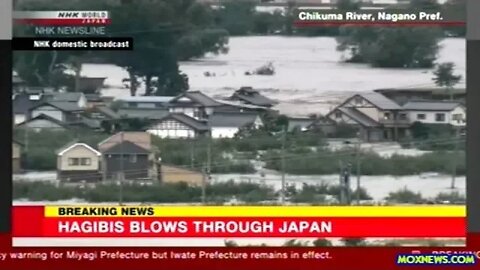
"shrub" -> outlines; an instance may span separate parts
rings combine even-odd
[[[416,193],[407,189],[408,188],[404,188],[404,189],[394,192],[390,192],[386,199],[388,201],[396,203],[412,203],[417,204],[423,202],[423,199],[420,193]]]

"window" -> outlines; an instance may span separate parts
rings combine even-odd
[[[390,120],[391,118],[391,114],[387,112],[388,113],[384,113],[384,119],[386,120]]]
[[[462,121],[463,119],[463,115],[461,114],[453,114],[452,119],[456,121]]]
[[[435,116],[436,123],[437,122],[444,122],[445,120],[445,114],[443,113],[437,113]]]
[[[399,113],[399,119],[402,120],[407,120],[407,115],[405,113],[401,113],[400,115]]]
[[[79,158],[69,158],[68,161],[69,166],[77,166],[81,163],[80,162]]]
[[[128,102],[128,106],[132,108],[134,108],[138,107],[138,104],[134,102]]]
[[[69,166],[87,166],[91,165],[91,158],[69,158],[68,161]]]
[[[84,166],[88,166],[91,165],[91,159],[89,158],[81,158],[80,161],[80,165]]]
[[[337,119],[342,117],[342,113],[337,111],[336,113],[335,111],[335,118],[337,118]]]
[[[135,155],[130,155],[129,158],[129,162],[132,163],[136,163],[137,161],[137,156]]]
[[[425,120],[426,118],[426,114],[417,114],[417,119],[420,120]]]

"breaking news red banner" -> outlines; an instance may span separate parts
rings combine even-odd
[[[316,208],[309,207],[312,213],[319,213],[315,216],[302,216],[301,212],[295,216],[279,216],[261,207],[249,207],[239,208],[238,215],[223,216],[224,211],[232,211],[231,207],[197,207],[199,215],[194,216],[188,215],[191,208],[159,207],[81,207],[17,206],[14,209],[13,237],[20,237],[407,237],[443,237],[447,238],[460,237],[465,237],[466,222],[463,213],[463,207],[440,207],[439,214],[435,215],[435,208],[430,207],[425,209],[434,212],[429,216],[412,216],[406,211],[418,210],[422,212],[419,207],[408,207],[394,215],[383,216],[382,212],[375,216],[359,216],[360,212],[354,213],[355,207],[348,209],[343,214],[339,212],[334,216],[322,216],[322,211],[326,207]],[[403,208],[387,209],[394,213]],[[168,212],[179,212],[174,216],[169,216]],[[260,214],[265,214],[255,216],[255,210]]]

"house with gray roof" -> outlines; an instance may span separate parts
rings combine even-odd
[[[123,140],[118,143],[114,144],[110,147],[101,151],[103,158],[103,173],[106,180],[118,180],[119,173],[123,173],[126,180],[142,180],[149,179],[152,175],[153,168],[150,161],[151,151],[142,147],[137,144],[127,140]]]
[[[41,93],[32,93],[22,92],[20,93],[16,93],[12,95],[12,105],[14,121],[14,124],[17,125],[31,118],[30,115],[30,109],[35,106],[46,101],[45,96]]]
[[[408,120],[406,115],[400,105],[379,93],[374,92],[355,94],[346,100],[326,115],[326,117],[334,121],[338,124],[348,124],[358,126],[360,136],[363,140],[370,141],[396,140],[409,135],[409,128],[411,124]]]
[[[182,113],[171,113],[154,122],[146,131],[151,134],[163,138],[194,138],[202,135],[208,133],[209,127],[206,121],[201,121]]]
[[[466,126],[466,106],[457,101],[435,101],[419,100],[417,101],[410,101],[403,105],[402,107],[407,119],[412,123],[419,122],[426,124],[448,124],[453,126],[462,127]]]
[[[277,102],[261,94],[259,90],[256,90],[251,87],[241,87],[239,90],[235,91],[233,95],[229,98],[229,100],[240,101],[245,104],[270,108],[277,104]]]
[[[44,114],[39,115],[21,123],[17,125],[16,124],[16,128],[26,129],[31,130],[35,132],[39,132],[44,130],[55,131],[65,131],[71,129],[71,128],[72,127],[65,123],[54,118]]]
[[[44,114],[50,116],[50,117],[62,122],[67,123],[77,122],[81,119],[81,115],[84,111],[84,108],[79,107],[76,102],[68,102],[64,101],[60,102],[52,101],[41,103],[30,108],[30,113],[31,117],[35,117]]]
[[[169,106],[169,113],[179,113],[184,114],[192,118],[199,120],[206,120],[214,111],[214,110],[225,105],[208,96],[199,91],[189,91],[179,95],[171,100],[170,99]]]
[[[210,129],[210,133],[212,138],[232,138],[236,136],[242,129],[250,128],[257,129],[263,126],[263,123],[259,115],[255,113],[235,112],[215,112],[209,117],[208,121],[208,125]]]

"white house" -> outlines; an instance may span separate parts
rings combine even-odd
[[[220,113],[216,112],[209,117],[208,124],[210,128],[211,136],[213,138],[233,138],[243,128],[250,128],[257,129],[263,126],[263,123],[261,119],[258,114],[250,113],[240,113],[224,112]]]
[[[206,123],[202,121],[197,120],[187,115],[183,114],[171,113],[157,121],[145,131],[151,134],[163,138],[172,138],[176,139],[183,138],[194,138],[209,131],[209,129]]]
[[[448,124],[461,127],[466,125],[466,107],[462,104],[458,102],[452,101],[410,101],[405,104],[402,108],[407,118],[411,123],[418,122],[429,124]]]

